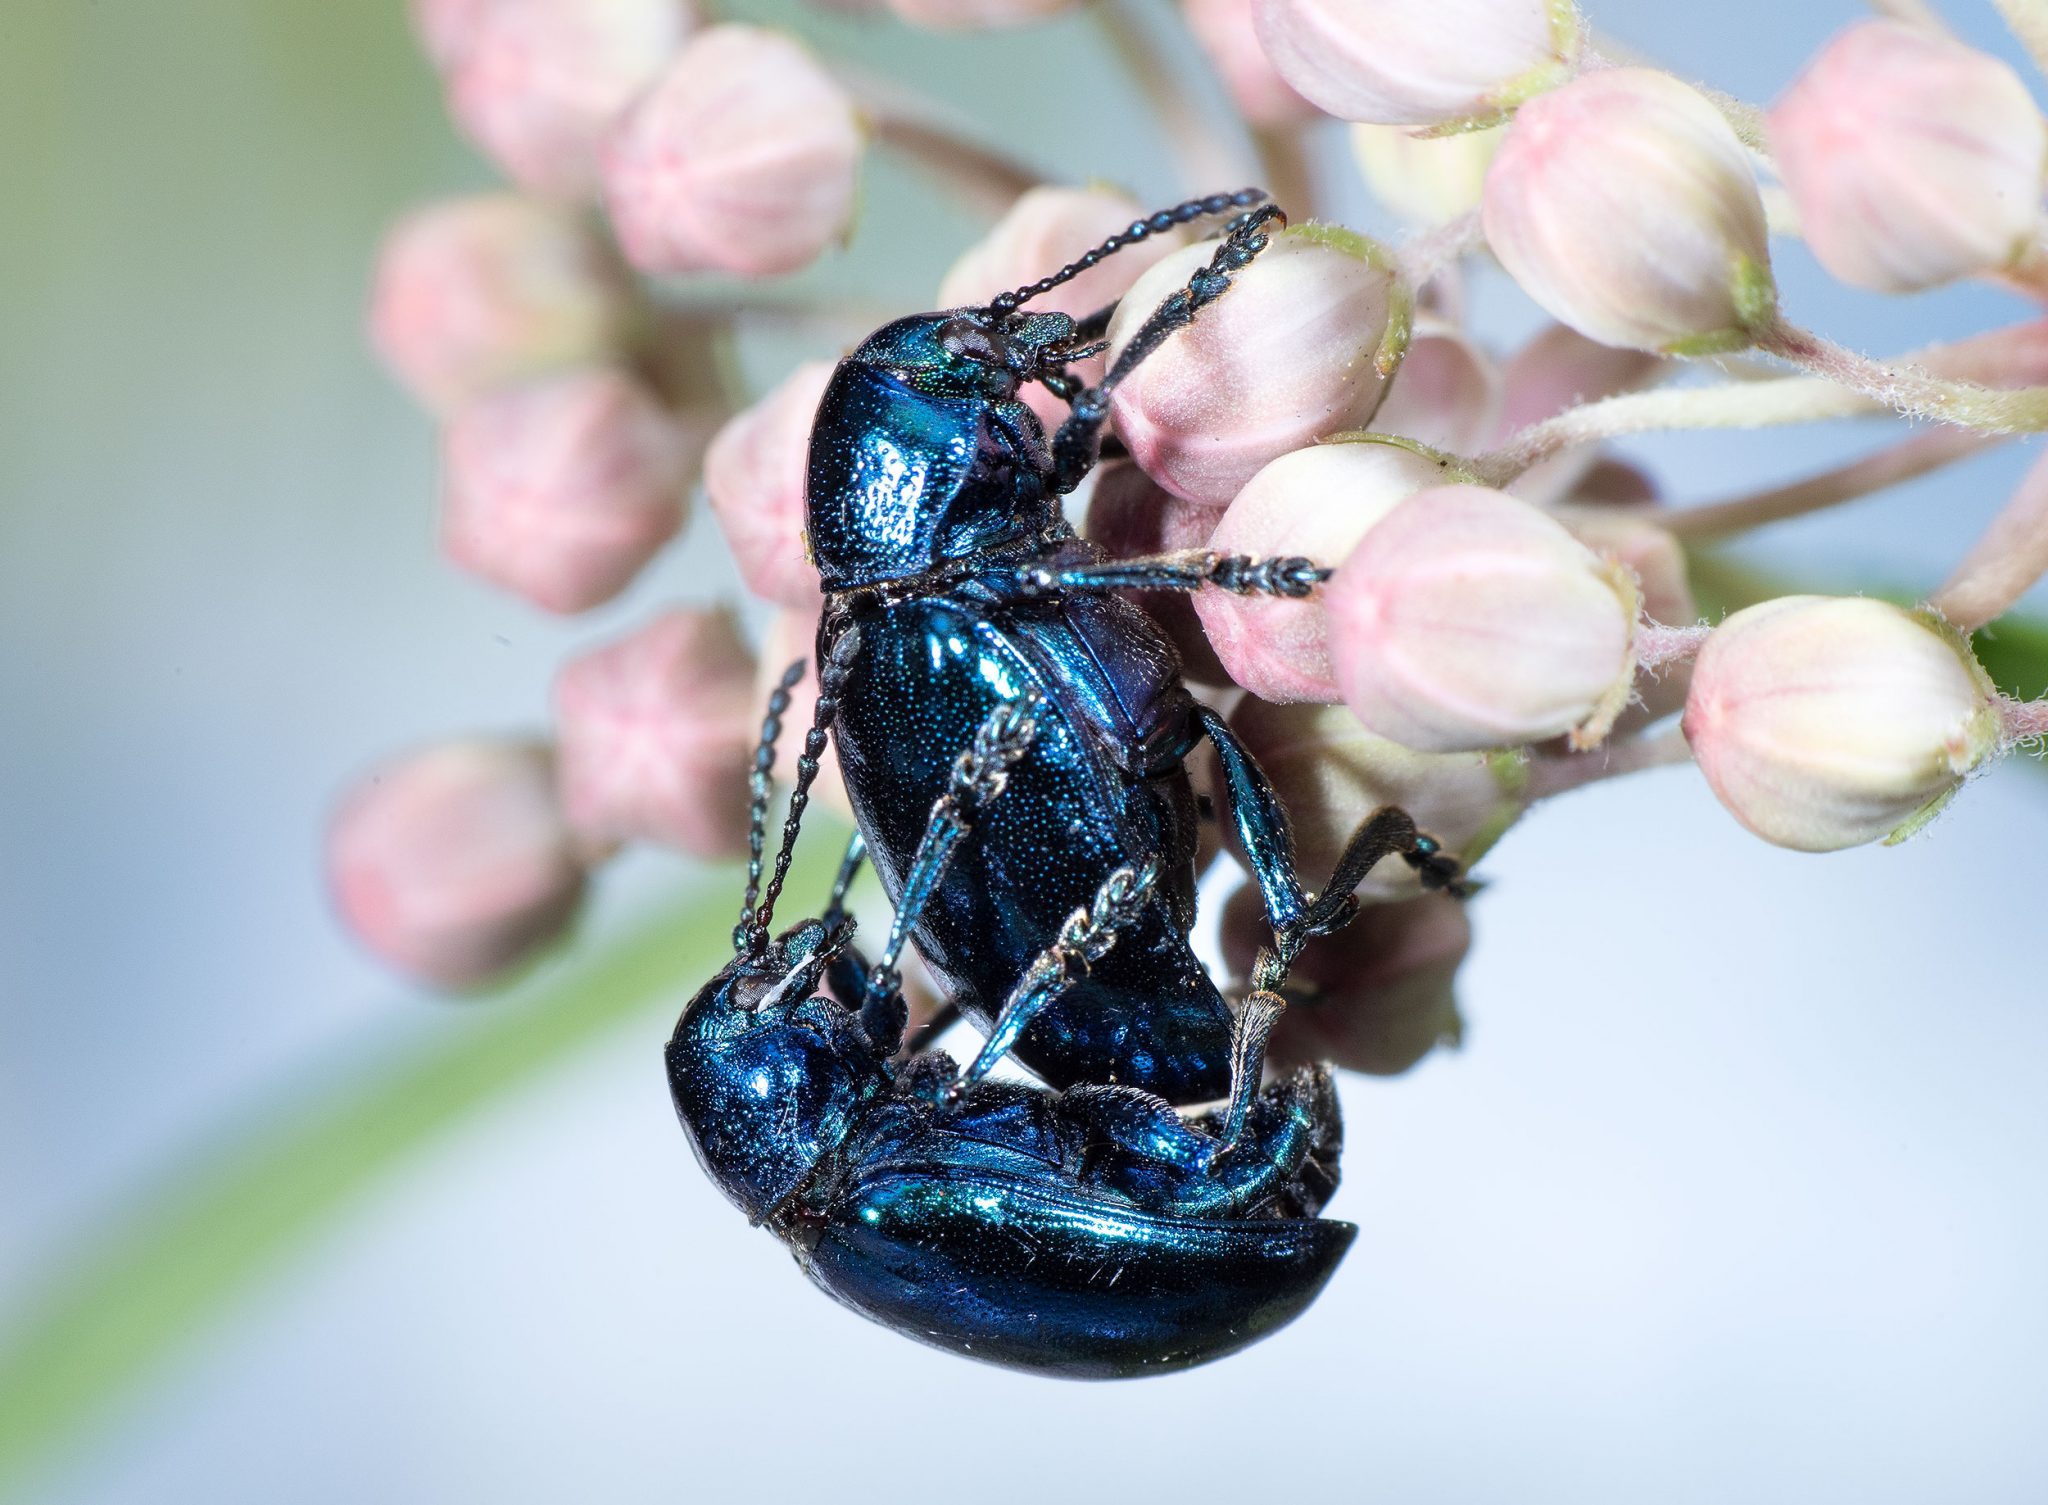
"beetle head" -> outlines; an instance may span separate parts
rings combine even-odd
[[[756,1222],[770,1215],[842,1137],[857,1106],[885,1085],[882,1061],[850,1012],[827,997],[813,996],[829,964],[851,937],[850,923],[832,929],[812,920],[783,933],[756,955],[742,951],[687,1004],[667,1048],[666,1062],[677,1113],[705,1170],[726,1195]]]

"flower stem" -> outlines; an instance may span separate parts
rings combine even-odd
[[[1662,521],[1668,532],[1686,542],[1703,542],[1727,537],[1855,500],[1968,458],[2004,441],[2005,437],[1942,427],[1913,434],[1839,467],[1763,491],[1674,512]]]
[[[2048,699],[2024,701],[2000,697],[1997,707],[2001,723],[2003,745],[2007,750],[2019,743],[2048,737]]]
[[[992,218],[1003,214],[1019,195],[1046,182],[1044,175],[1015,157],[977,142],[941,108],[908,92],[900,84],[841,66],[835,72],[852,97],[876,140],[926,169],[949,190]]]
[[[1258,165],[1247,150],[1226,138],[1216,127],[1218,113],[1209,109],[1164,62],[1163,51],[1130,0],[1095,0],[1088,10],[1141,95],[1179,162],[1185,186],[1207,192],[1249,185]]]
[[[1260,184],[1292,219],[1299,221],[1316,217],[1318,203],[1313,166],[1305,135],[1300,128],[1291,126],[1254,127],[1250,133],[1259,161]]]
[[[2033,386],[1998,390],[1972,382],[1941,378],[1915,366],[1885,362],[1857,353],[1804,329],[1780,321],[1756,331],[1757,347],[1900,413],[1993,433],[2034,432],[2048,427],[2048,387]]]
[[[1674,766],[1691,761],[1691,751],[1679,728],[1673,727],[1657,734],[1604,742],[1598,750],[1567,755],[1543,753],[1532,756],[1526,765],[1528,798],[1533,802],[1576,790],[1601,781],[1659,767]]]
[[[1705,643],[1712,629],[1703,624],[1672,626],[1646,620],[1637,626],[1634,642],[1636,668],[1654,671],[1691,660]]]
[[[1476,209],[1418,233],[1400,245],[1395,252],[1396,273],[1417,296],[1445,271],[1484,247],[1485,241],[1480,212]]]
[[[2027,50],[2039,70],[2048,71],[2048,0],[1993,0],[2008,28]]]
[[[1946,23],[1926,0],[1866,0],[1868,7],[1877,14],[1919,25],[1944,34],[1950,32]]]
[[[2006,612],[2048,569],[2048,454],[2038,457],[1999,514],[1946,581],[1930,598],[1930,603],[1962,631],[1973,632]]]

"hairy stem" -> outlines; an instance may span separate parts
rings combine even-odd
[[[1046,182],[1045,175],[1011,155],[974,140],[966,127],[940,107],[909,92],[898,83],[841,66],[835,73],[851,94],[875,139],[930,172],[949,190],[991,218],[1002,215],[1019,195]]]
[[[2006,440],[2000,436],[1944,427],[1916,433],[1848,463],[1784,485],[1676,512],[1663,521],[1667,531],[1689,543],[1724,538],[1781,521],[1813,513],[1881,491],[1973,456]]]
[[[1930,603],[1964,632],[1975,631],[2004,613],[2048,571],[2048,454],[2038,457],[2000,513],[1948,578],[1930,598]]]
[[[1595,750],[1567,755],[1545,753],[1532,756],[1527,765],[1527,794],[1532,802],[1576,790],[1597,782],[1655,768],[1691,762],[1690,748],[1676,726],[1656,734],[1609,741]]]
[[[1804,329],[1780,321],[1757,331],[1756,346],[1902,414],[1994,433],[2033,432],[2048,426],[2048,387],[1990,388],[1973,382],[1945,379],[1913,365],[1885,362],[1857,353]]]

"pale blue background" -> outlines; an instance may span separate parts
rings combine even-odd
[[[1224,1365],[1170,1381],[1095,1389],[1040,1383],[930,1354],[836,1310],[719,1200],[689,1161],[656,1070],[659,1019],[626,1030],[435,1145],[67,1454],[44,1493],[58,1502],[823,1499],[1363,1498],[1402,1501],[2035,1501],[2048,1494],[2048,1032],[2037,938],[2048,780],[2013,766],[1982,779],[1931,834],[1901,850],[1796,858],[1745,837],[1688,771],[1669,771],[1541,810],[1496,853],[1464,989],[1470,1044],[1397,1082],[1352,1081],[1344,1214],[1365,1234],[1324,1301],[1290,1332]],[[445,569],[432,547],[430,428],[367,360],[358,326],[379,226],[411,200],[487,179],[450,133],[393,0],[0,0],[0,1296],[25,1302],[46,1266],[154,1178],[345,1063],[455,1026],[448,1006],[408,995],[350,948],[326,913],[315,864],[324,806],[348,773],[391,748],[456,729],[534,724],[560,657],[669,601],[734,590],[705,523],[619,607],[564,625]],[[1081,19],[1029,34],[938,42],[878,25],[859,44],[1054,168],[1128,181],[1151,199],[1183,188]],[[1927,588],[1991,513],[2021,458],[2009,453],[1830,520],[1784,528],[1761,545],[1786,567]],[[1768,99],[1828,32],[1862,12],[1845,0],[1595,1],[1594,16],[1617,35],[1746,98]],[[921,303],[973,226],[879,163],[856,252],[810,279],[823,292]],[[2015,315],[2014,304],[1978,290],[1897,303],[1831,289],[1791,247],[1781,269],[1794,316],[1869,348],[1894,349]],[[1682,500],[1720,495],[1872,442],[1849,429],[1649,445]],[[605,880],[595,925],[613,928],[675,865],[644,857]],[[2011,55],[1980,0],[1954,0],[1971,35]],[[1530,317],[1496,284],[1480,300],[1501,333]]]

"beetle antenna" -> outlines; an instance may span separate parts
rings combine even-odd
[[[819,773],[827,741],[827,729],[835,719],[841,694],[859,646],[860,633],[856,627],[848,627],[839,634],[824,658],[819,677],[819,691],[811,724],[798,760],[795,781],[772,876],[758,910],[752,918],[749,950],[765,945],[768,927],[794,855],[794,847],[811,789]]]
[[[755,935],[765,940],[765,928],[753,923],[754,910],[760,895],[767,814],[771,796],[774,750],[782,728],[781,717],[788,711],[792,692],[807,670],[808,661],[800,658],[786,669],[770,696],[749,776],[751,800],[748,845],[748,876],[741,914],[734,933],[735,951],[756,953]]]
[[[1058,271],[1030,285],[998,296],[987,307],[998,316],[1011,315],[1023,304],[1075,278],[1116,252],[1192,221],[1260,204],[1269,197],[1264,189],[1248,188],[1229,194],[1219,194],[1191,200],[1136,221],[1123,230],[1112,235]]]

